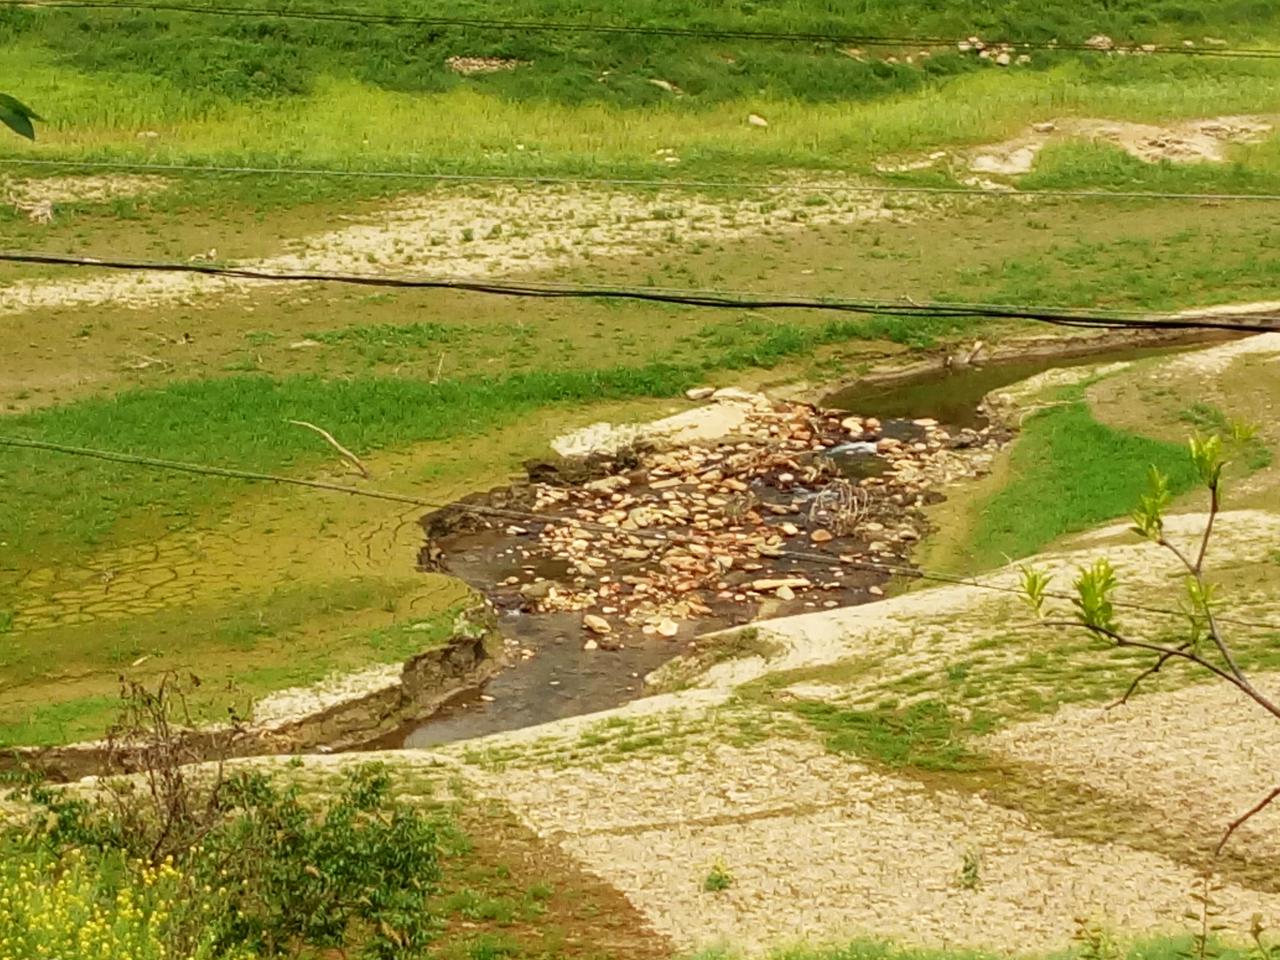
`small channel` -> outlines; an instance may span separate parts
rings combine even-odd
[[[616,707],[644,694],[644,675],[686,650],[689,637],[682,631],[679,643],[647,638],[616,652],[588,651],[582,648],[580,615],[571,613],[531,616],[500,608],[499,628],[512,646],[513,662],[481,688],[458,697],[431,717],[382,740],[381,746],[419,748],[511,730]],[[1048,370],[1135,360],[1193,348],[1194,342],[1153,346],[1097,348],[1073,356],[1053,355],[997,361],[953,369],[937,368],[890,382],[855,382],[824,397],[818,406],[879,418],[883,435],[911,441],[919,430],[912,421],[926,418],[935,420],[952,433],[981,430],[986,424],[980,408],[985,395]],[[449,572],[473,583],[484,566],[486,579],[492,579],[492,551],[501,535],[495,534],[493,544],[472,536],[450,560]],[[874,453],[859,449],[846,454],[840,472],[854,478],[876,474],[885,465]],[[865,573],[855,581],[860,592],[843,597],[843,604],[865,603],[877,598],[866,589],[888,579]],[[713,618],[699,625],[702,632],[748,620],[745,616]],[[846,448],[872,445],[843,444]]]
[[[982,427],[986,422],[980,409],[984,396],[1049,370],[1132,361],[1190,349],[1194,343],[1145,347],[1125,347],[1070,356],[1047,356],[1031,359],[998,360],[978,365],[933,369],[891,381],[857,381],[823,397],[820,406],[878,416],[881,420],[931,418],[953,429]]]

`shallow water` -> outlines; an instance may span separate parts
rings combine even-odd
[[[978,428],[986,424],[978,406],[987,394],[1049,370],[1136,360],[1186,349],[1190,346],[1166,346],[1139,348],[1129,347],[1074,356],[1049,356],[1033,359],[1009,360],[958,368],[929,370],[916,376],[888,383],[855,383],[823,397],[820,406],[877,417],[883,420],[931,418],[951,428]]]

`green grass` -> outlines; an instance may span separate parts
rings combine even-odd
[[[1008,483],[981,506],[981,517],[975,526],[968,549],[975,567],[984,568],[1032,555],[1061,536],[1129,514],[1146,488],[1147,467],[1155,465],[1169,476],[1171,490],[1176,494],[1190,489],[1196,478],[1184,447],[1109,428],[1095,420],[1076,389],[1065,394],[1060,405],[1047,408],[1028,418],[1012,451]]]
[[[0,16],[0,42],[19,40],[46,48],[58,64],[94,75],[133,75],[183,98],[182,109],[197,117],[228,103],[312,93],[322,76],[344,77],[387,90],[434,93],[469,87],[507,99],[652,105],[673,99],[671,94],[648,81],[657,77],[677,84],[691,101],[717,102],[761,95],[777,100],[849,100],[917,89],[930,81],[988,67],[984,62],[946,50],[916,66],[843,56],[837,44],[768,42],[505,30],[442,26],[425,29],[372,25],[360,26],[258,17],[205,17],[168,13],[6,10]],[[1170,41],[1211,32],[1238,41],[1273,36],[1280,30],[1280,16],[1272,5],[1254,0],[1195,0],[1159,5],[1091,0],[1048,8],[1028,0],[993,6],[976,0],[957,0],[941,5],[923,0],[870,0],[842,13],[797,0],[761,6],[736,0],[722,0],[676,11],[658,0],[629,3],[624,12],[603,0],[578,5],[545,0],[505,0],[478,8],[466,0],[431,5],[415,2],[364,4],[361,11],[507,19],[848,34],[1009,37],[1018,39],[1079,41],[1101,31],[1121,39]],[[464,78],[445,68],[450,56],[492,56],[527,61],[522,69]],[[1036,59],[1040,65],[1061,61],[1070,55],[1041,53]]]
[[[542,406],[636,396],[671,396],[694,381],[695,371],[654,364],[645,368],[532,374],[466,382],[446,381],[436,384],[387,378],[363,378],[340,382],[298,376],[277,381],[257,375],[182,383],[159,390],[139,390],[12,418],[5,423],[6,433],[84,445],[97,444],[157,457],[260,470],[297,472],[329,459],[331,451],[308,431],[287,428],[286,419],[297,419],[322,424],[357,454],[419,441],[474,435]],[[0,509],[0,527],[7,531],[11,553],[23,554],[53,534],[63,545],[100,543],[120,519],[145,508],[176,529],[210,503],[215,486],[227,489],[225,481],[7,448],[0,455],[1,487],[6,491]],[[66,491],[56,504],[42,494],[49,488]]]
[[[1175,163],[1168,161],[1148,163],[1133,156],[1117,145],[1100,141],[1072,140],[1050,143],[1038,154],[1033,171],[1019,179],[1019,188],[1027,190],[1107,189],[1130,191],[1171,192],[1274,193],[1280,188],[1280,140],[1268,139],[1258,145],[1236,145],[1229,149],[1229,163]]]
[[[979,735],[990,728],[991,721],[976,713],[963,720],[943,702],[929,698],[902,707],[890,700],[871,708],[843,709],[826,703],[802,702],[790,706],[824,736],[827,748],[833,752],[849,753],[878,762],[892,769],[908,768],[926,771],[963,771],[972,769],[980,759],[965,743],[966,737]]]
[[[13,138],[0,145],[5,155],[287,165],[483,174],[678,177],[760,173],[760,169],[804,169],[873,174],[876,160],[897,153],[984,143],[1014,135],[1032,122],[1055,116],[1112,116],[1155,121],[1230,113],[1280,111],[1280,67],[1268,61],[1188,62],[1164,58],[1099,64],[1071,61],[1045,69],[1006,71],[988,67],[934,81],[917,68],[893,67],[914,79],[858,101],[856,83],[828,81],[841,97],[802,96],[784,85],[758,84],[728,99],[690,97],[652,103],[568,100],[552,94],[516,99],[471,81],[441,91],[385,87],[343,74],[319,75],[303,95],[248,102],[219,97],[208,103],[161,79],[129,71],[87,72],[26,37],[10,43],[4,51],[29,100],[48,118],[35,145]],[[388,185],[316,180],[278,185],[300,201],[309,191],[316,199],[385,190]],[[798,55],[798,77],[819,77],[821,57]],[[675,150],[681,162],[673,167],[654,154],[659,147]],[[751,112],[765,114],[771,125],[764,130],[745,123]],[[578,83],[594,93],[607,86],[583,76]],[[1249,162],[1272,164],[1275,155],[1262,151]],[[833,53],[842,70],[857,62]],[[155,139],[138,140],[139,130],[158,133]],[[716,70],[732,73],[738,68],[720,63]]]
[[[1280,287],[1280,230],[1260,229],[1247,236],[1215,231],[1193,223],[1175,232],[1152,235],[1147,229],[1117,234],[1105,239],[1056,240],[1029,254],[1020,254],[960,272],[954,292],[942,294],[962,301],[976,296],[988,302],[1119,308],[1184,309],[1195,305],[1270,299]]]
[[[310,338],[327,345],[350,345],[358,356],[372,363],[394,363],[409,359],[414,351],[457,343],[467,332],[454,325],[429,322],[414,322],[406,324],[372,324],[310,334]]]
[[[1249,473],[1268,468],[1273,462],[1272,450],[1255,434],[1232,441],[1236,426],[1222,410],[1212,405],[1197,400],[1181,414],[1181,420],[1193,426],[1200,432],[1207,434],[1215,434],[1228,439],[1226,456],[1232,461],[1238,461]]]

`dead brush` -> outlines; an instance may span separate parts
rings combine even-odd
[[[811,528],[825,528],[837,536],[850,536],[866,518],[869,512],[871,497],[866,489],[855,485],[846,478],[838,478],[827,483],[813,498],[808,513],[808,522]]]

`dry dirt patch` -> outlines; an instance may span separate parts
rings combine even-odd
[[[800,939],[840,940],[865,934],[923,944],[1035,951],[1065,947],[1079,917],[1088,917],[1136,935],[1178,930],[1195,880],[1193,872],[1159,856],[1116,845],[1097,845],[1051,836],[1018,815],[971,796],[929,792],[918,784],[878,773],[826,753],[814,743],[775,740],[748,749],[718,746],[673,757],[647,757],[608,765],[605,769],[511,770],[479,778],[542,836],[552,839],[624,893],[658,929],[682,947],[695,948],[725,941],[755,952]],[[1276,905],[1261,895],[1229,884],[1222,894],[1226,921],[1247,928],[1251,913],[1275,914]],[[717,862],[734,878],[729,889],[713,894],[701,889],[706,875]],[[980,861],[980,883],[970,890],[959,879],[966,852]]]
[[[1050,717],[1014,726],[987,739],[986,748],[1011,759],[1041,765],[1051,779],[1086,785],[1121,801],[1154,806],[1176,826],[1191,835],[1212,833],[1215,838],[1224,826],[1280,783],[1280,737],[1276,737],[1276,721],[1225,683],[1143,695],[1115,709],[1092,706],[1065,709]],[[1263,812],[1242,827],[1233,843],[1264,856],[1280,855],[1280,810],[1280,806]],[[1259,687],[1280,695],[1280,678],[1273,674],[1254,678]]]
[[[283,254],[237,265],[271,272],[298,271],[382,274],[393,272],[456,278],[499,277],[569,266],[599,258],[632,256],[658,247],[675,255],[680,249],[701,244],[726,243],[762,234],[796,232],[814,226],[910,217],[900,208],[886,209],[881,198],[844,192],[823,186],[823,205],[805,206],[802,191],[787,194],[783,203],[764,197],[716,201],[666,190],[647,195],[595,188],[557,186],[462,189],[393,202],[374,215],[351,219],[349,225],[307,237],[283,239]],[[122,272],[72,282],[26,281],[9,285],[0,313],[64,306],[112,303],[144,307],[240,293],[263,281],[233,280],[195,275]]]
[[[40,178],[23,178],[0,176],[0,196],[19,211],[28,211],[37,206],[76,202],[102,202],[114,199],[157,193],[167,188],[171,183],[164,177],[120,174],[104,176],[93,175]]]

